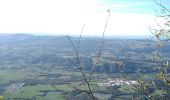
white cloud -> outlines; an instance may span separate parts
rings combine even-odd
[[[101,4],[103,3],[96,0],[91,1],[89,0],[0,0],[0,33],[33,33],[64,34],[79,34],[81,29],[84,24],[86,24],[85,31],[84,29],[84,34],[89,35],[101,35],[104,27],[107,16],[107,9],[112,7],[117,8],[123,8],[127,6],[128,5],[123,5],[119,4],[115,5],[111,5]],[[128,34],[130,35],[146,33],[148,32],[148,28],[147,27],[153,18],[153,16],[149,15],[139,14],[117,13],[112,12],[110,18],[106,35],[118,35],[116,34],[123,35]]]

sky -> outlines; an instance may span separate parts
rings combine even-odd
[[[156,4],[155,4],[153,0],[0,0],[0,33],[13,33],[11,34],[20,33],[24,33],[44,35],[79,35],[83,26],[85,25],[84,32],[83,30],[83,35],[92,36],[98,36],[102,35],[108,14],[107,10],[110,9],[110,15],[105,35],[108,36],[145,36],[151,34],[148,27],[154,24],[156,14],[155,12],[158,8]],[[170,2],[166,2],[167,5]]]

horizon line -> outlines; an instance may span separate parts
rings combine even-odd
[[[11,35],[25,35],[40,36],[69,36],[74,37],[78,37],[81,35],[74,35],[70,34],[72,35],[60,34],[55,34],[41,33],[0,33],[0,36]],[[129,39],[146,39],[150,37],[151,37],[152,33],[151,35],[105,35],[104,38],[110,39],[115,38],[124,39],[122,38]],[[102,38],[102,36],[100,35],[82,35],[82,38]]]

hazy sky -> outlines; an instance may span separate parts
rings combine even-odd
[[[106,35],[149,35],[149,31],[148,26],[153,24],[154,20],[156,14],[155,11],[158,7],[153,0],[0,0],[0,33],[24,33],[49,34],[54,35],[56,34],[61,35],[63,34],[76,35],[80,34],[81,29],[85,23],[86,25],[83,35],[101,35],[106,21],[107,15],[108,17],[107,9],[111,9],[111,13],[106,33]]]

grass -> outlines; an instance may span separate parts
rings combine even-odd
[[[43,95],[43,92],[40,91],[56,90],[61,90],[67,92],[74,90],[73,86],[82,90],[87,90],[87,89],[86,85],[79,85],[79,83],[74,82],[70,84],[66,84],[56,85],[54,87],[50,85],[41,85],[29,86],[25,86],[22,91],[10,92],[7,93],[7,92],[2,95],[5,99],[12,98],[20,98],[29,99],[33,97],[34,96],[39,100],[63,100],[64,98],[63,94],[61,92],[60,94],[54,93],[49,93],[45,96],[41,96]],[[98,88],[94,86],[95,87],[93,87],[95,91]]]
[[[26,76],[24,73],[25,72],[17,72],[6,70],[0,70],[0,81],[1,79],[0,84],[4,84],[11,80],[17,80],[21,79]]]
[[[54,98],[59,98],[63,97],[59,94],[60,95],[50,94],[46,96],[40,96],[44,94],[43,93],[39,91],[55,90],[55,88],[54,88],[50,85],[37,85],[35,86],[25,86],[23,90],[21,91],[16,92],[12,92],[4,93],[3,97],[6,99],[9,98],[20,98],[29,99],[33,97],[33,96],[37,97],[38,100],[54,100]],[[65,90],[67,88],[66,86],[68,85],[58,85],[57,88],[60,87],[59,89]]]
[[[66,92],[74,90],[75,89],[71,86],[73,85],[73,86],[77,87],[79,85],[75,83],[70,84],[72,85],[69,84],[67,84],[55,85],[55,89],[53,86],[49,85],[43,85],[29,86],[25,86],[23,90],[21,91],[4,93],[3,97],[6,99],[9,98],[20,98],[29,99],[33,97],[33,96],[37,97],[38,100],[52,100],[56,99],[59,100],[63,100],[63,95],[61,94],[50,93],[47,95],[42,97],[41,95],[44,93],[40,92],[40,91],[55,90],[62,90]],[[85,87],[83,86],[80,87],[85,89]]]
[[[3,93],[2,96],[3,96],[5,100],[7,99],[18,98],[26,99],[30,99],[34,96],[39,100],[64,100],[64,95],[61,93],[49,93],[45,96],[42,96],[43,94],[44,93],[40,91],[56,90],[60,90],[65,92],[69,92],[76,89],[72,88],[75,87],[81,90],[88,90],[87,86],[83,84],[81,85],[80,86],[79,82],[73,82],[69,84],[54,85],[56,86],[54,87],[50,85],[42,85],[28,86],[24,86],[23,90],[22,91],[8,92]],[[34,79],[35,74],[34,72],[40,73],[42,71],[43,73],[47,73],[47,71],[45,70],[39,70],[35,68],[34,69],[33,71],[26,71],[26,69],[21,69],[16,71],[4,70],[0,70],[0,84],[7,84],[9,81],[14,80],[21,80],[26,78],[30,79]],[[57,70],[57,74],[68,75],[68,76],[72,75],[76,76],[80,76],[80,72],[71,72],[71,73],[67,71],[61,70],[59,70],[59,73]],[[92,89],[95,91],[102,90],[104,89],[104,87],[100,88],[95,85],[92,85]],[[92,82],[91,84],[97,84],[93,82]]]
[[[134,88],[132,86],[124,85],[120,87],[119,90],[125,93],[131,93],[135,92]]]
[[[150,80],[155,79],[156,74],[145,74],[140,78],[145,79],[149,79]]]

